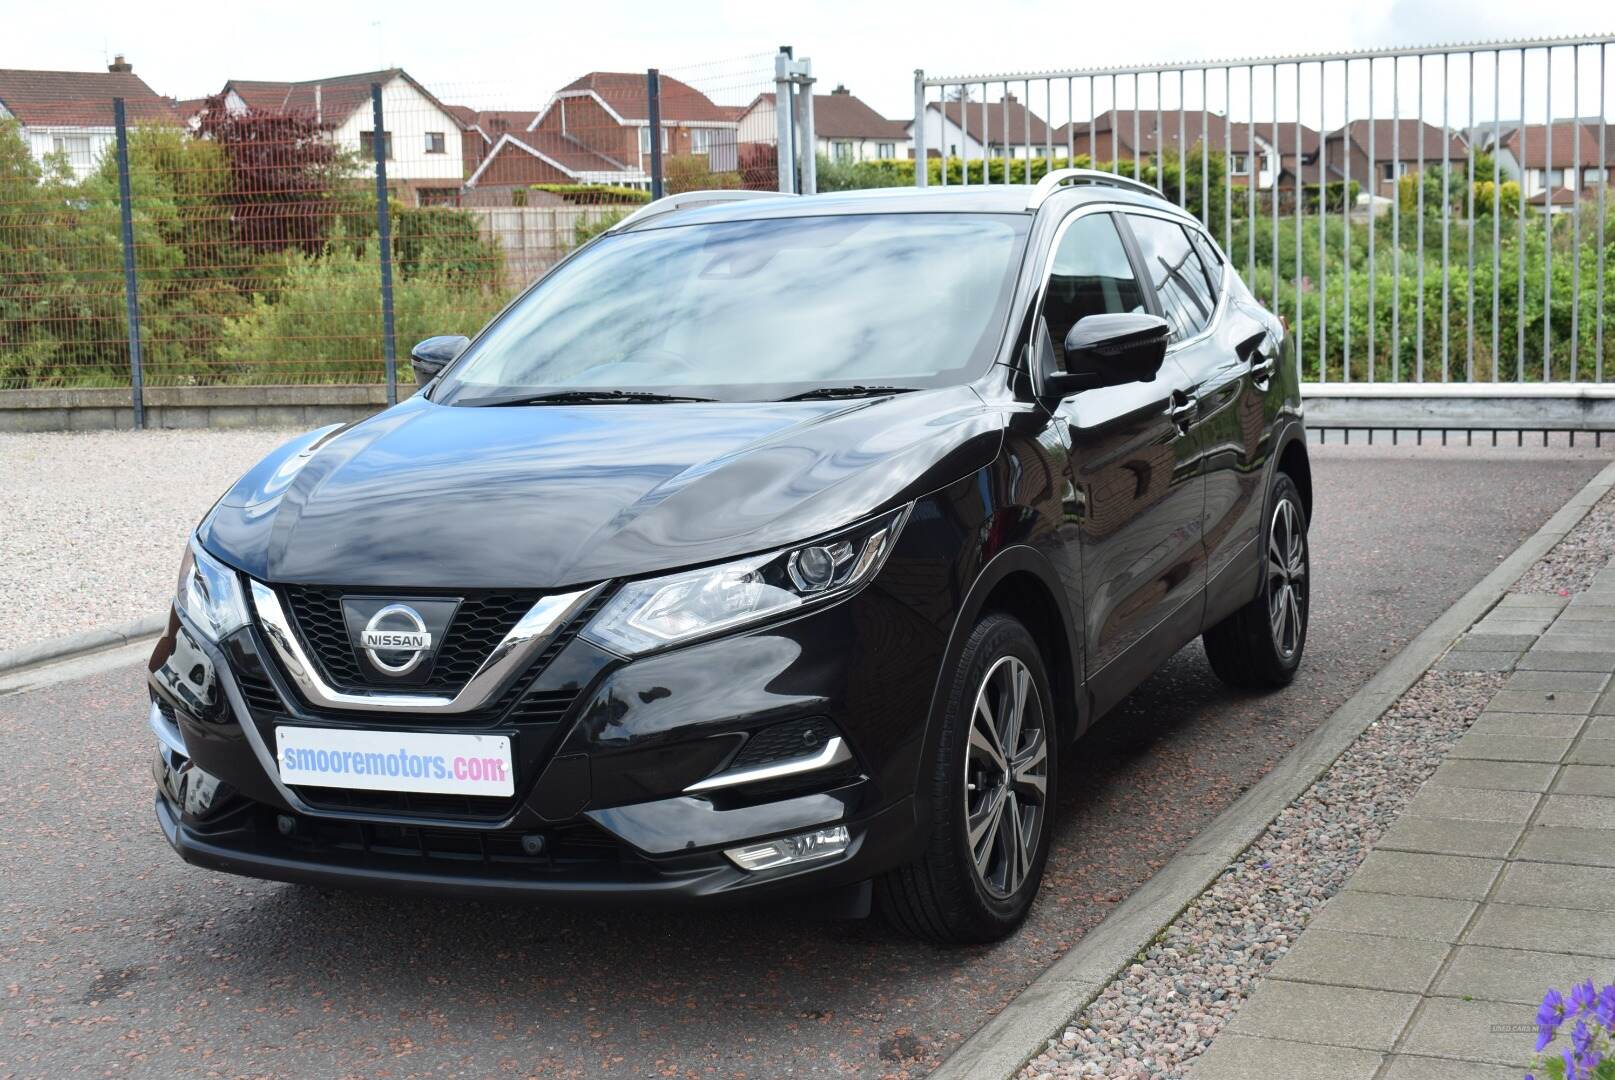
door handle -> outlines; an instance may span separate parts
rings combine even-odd
[[[1265,356],[1259,353],[1254,353],[1249,369],[1249,374],[1254,383],[1265,383],[1271,379],[1275,369],[1274,359],[1270,356]]]
[[[1166,414],[1180,434],[1186,434],[1198,415],[1199,400],[1197,396],[1185,394],[1181,391],[1174,391],[1172,400],[1166,410]]]

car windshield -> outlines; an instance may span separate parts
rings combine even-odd
[[[775,399],[834,388],[913,389],[963,382],[985,366],[998,343],[1028,221],[1024,215],[912,213],[804,217],[673,226],[606,236],[563,265],[503,313],[450,370],[432,396],[439,403],[477,405],[586,390],[557,399],[598,402],[654,400],[660,395],[738,400]]]

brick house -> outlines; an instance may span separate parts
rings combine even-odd
[[[1384,197],[1393,197],[1399,177],[1418,173],[1421,156],[1424,166],[1440,165],[1445,150],[1450,161],[1462,163],[1468,155],[1468,146],[1461,136],[1420,119],[1392,119],[1356,120],[1328,134],[1325,141],[1325,169],[1331,182],[1345,179],[1349,159],[1349,176],[1365,190]],[[1370,131],[1373,139],[1373,159],[1369,155]],[[1315,182],[1315,173],[1308,173],[1306,180]]]
[[[813,103],[816,152],[832,161],[847,162],[896,158],[909,141],[905,122],[888,120],[842,85],[838,85],[830,94],[814,94]],[[775,94],[770,92],[758,95],[741,114],[739,136],[741,143],[774,144],[778,136]]]
[[[1258,190],[1270,190],[1276,182],[1281,189],[1293,187],[1299,163],[1305,182],[1315,182],[1315,175],[1304,171],[1316,163],[1319,132],[1302,125],[1299,156],[1296,151],[1296,124],[1281,121],[1276,145],[1273,139],[1271,121],[1252,124],[1233,120],[1214,112],[1205,113],[1205,130],[1201,131],[1201,112],[1197,109],[1183,112],[1181,137],[1176,109],[1162,112],[1158,131],[1156,111],[1148,110],[1109,110],[1094,117],[1092,122],[1079,121],[1054,131],[1055,152],[1063,154],[1069,134],[1074,153],[1100,163],[1136,159],[1153,161],[1158,151],[1182,154],[1205,139],[1214,153],[1226,153],[1229,180],[1236,186],[1247,186],[1254,175]]]
[[[651,137],[646,79],[642,73],[592,72],[564,86],[520,132],[505,131],[491,145],[480,166],[467,178],[466,187],[523,186],[535,183],[600,183],[648,189],[651,177]],[[737,115],[687,84],[663,74],[659,94],[662,153],[668,157],[703,156],[714,172],[736,169]]]

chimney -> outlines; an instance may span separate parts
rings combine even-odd
[[[844,84],[837,84],[837,85],[831,94],[840,95],[845,95],[850,96],[850,91],[846,88]]]
[[[107,70],[111,73],[120,73],[127,74],[133,71],[132,65],[127,62],[122,54],[117,54],[113,63],[109,64]]]

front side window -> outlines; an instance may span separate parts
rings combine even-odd
[[[1171,327],[1171,340],[1175,342],[1195,336],[1208,326],[1216,305],[1206,271],[1193,249],[1183,226],[1171,220],[1130,213],[1128,219],[1139,245],[1146,274],[1158,297],[1163,315]]]
[[[924,388],[968,381],[986,367],[1003,340],[1009,300],[1030,220],[1026,215],[950,214],[838,215],[668,226],[605,236],[564,264],[509,308],[446,375],[433,399],[441,403],[473,404],[567,390],[628,389],[732,400],[776,399],[833,383]]]
[[[1103,212],[1080,216],[1067,228],[1056,250],[1044,296],[1043,315],[1052,341],[1058,368],[1065,370],[1064,340],[1080,319],[1092,314],[1146,312],[1144,292],[1135,275],[1112,216]]]

